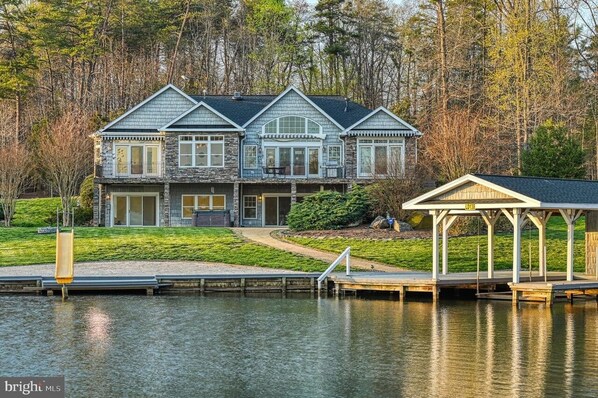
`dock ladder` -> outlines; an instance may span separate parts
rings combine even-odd
[[[335,268],[340,264],[344,258],[346,262],[346,275],[350,275],[350,254],[351,248],[347,247],[331,265],[319,276],[317,280],[318,284],[318,293],[320,292],[322,283]]]

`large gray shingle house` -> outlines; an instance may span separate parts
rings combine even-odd
[[[193,218],[202,225],[269,226],[284,225],[292,203],[302,200],[303,196],[325,189],[345,191],[354,183],[365,183],[391,175],[400,175],[414,166],[417,159],[417,140],[421,133],[383,107],[372,110],[338,96],[305,95],[293,86],[277,96],[262,95],[206,96],[187,95],[171,84],[163,88],[94,134],[95,152],[94,219],[95,225],[116,226],[191,226]]]

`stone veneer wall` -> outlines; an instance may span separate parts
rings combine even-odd
[[[239,136],[237,132],[232,133],[228,132],[226,133],[170,133],[165,138],[164,152],[165,154],[165,177],[171,181],[182,182],[198,182],[202,181],[219,182],[231,182],[238,178],[239,171]],[[224,136],[224,167],[209,167],[199,168],[195,167],[183,168],[179,168],[179,136],[183,135],[208,135],[213,136],[217,135]]]

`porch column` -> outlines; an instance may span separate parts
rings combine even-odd
[[[512,214],[506,209],[502,209],[503,214],[510,220],[513,226],[514,231],[513,240],[513,283],[519,283],[520,278],[521,262],[521,229],[525,220],[528,210],[523,211],[517,207],[512,210]]]
[[[514,237],[513,250],[513,283],[519,283],[520,278],[521,260],[521,226],[520,228],[521,213],[520,209],[514,209],[513,212]]]
[[[495,226],[496,222],[500,216],[500,212],[495,210],[489,210],[487,211],[481,211],[480,213],[487,227],[487,238],[488,254],[487,252],[488,263],[487,268],[488,274],[488,278],[494,278],[494,252],[495,230]]]
[[[240,213],[239,209],[240,205],[239,193],[240,189],[240,184],[237,182],[235,182],[233,188],[233,225],[237,228],[240,224]]]
[[[102,184],[94,184],[93,191],[93,200],[92,204],[93,212],[93,216],[92,225],[96,227],[100,225],[101,219],[101,206]]]
[[[450,228],[456,220],[457,216],[452,216],[446,217],[442,220],[442,274],[447,276],[448,270],[448,232]]]
[[[567,224],[567,281],[573,281],[574,261],[574,234],[575,224],[578,218],[581,216],[582,210],[568,209],[558,209]]]
[[[162,226],[170,226],[170,183],[165,183],[164,186],[163,208],[163,222]]]
[[[439,260],[438,255],[438,223],[439,213],[436,209],[432,212],[433,220],[433,225],[432,236],[433,240],[432,257],[432,279],[437,281],[438,277]]]
[[[538,228],[539,234],[539,275],[543,277],[546,273],[546,260],[545,256],[546,238],[546,226],[548,221],[552,214],[552,212],[540,211],[542,212],[529,212],[528,217],[534,224]]]
[[[433,210],[431,213],[433,217],[433,231],[432,265],[432,277],[434,280],[438,280],[439,268],[439,239],[438,228],[440,223],[448,213],[448,210],[443,210],[441,211],[437,210]]]
[[[291,203],[296,203],[297,199],[297,185],[295,181],[292,181],[291,184]]]

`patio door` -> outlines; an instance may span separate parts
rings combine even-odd
[[[113,202],[113,226],[157,226],[157,196],[127,195],[114,195]]]
[[[291,207],[291,200],[290,196],[264,196],[264,226],[280,226],[287,225],[287,217]]]

